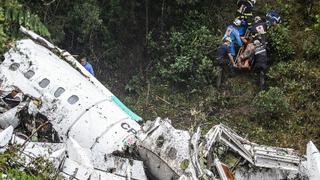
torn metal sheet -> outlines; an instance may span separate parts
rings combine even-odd
[[[227,176],[223,168],[222,164],[218,158],[217,157],[214,161],[214,163],[216,167],[219,174],[219,176],[221,179],[222,180],[229,180],[227,177]]]
[[[11,136],[12,138],[14,128],[11,126],[8,127],[4,130],[1,132],[0,133],[0,148],[2,148],[8,144],[11,139]]]
[[[267,168],[263,168],[249,167],[251,168],[246,167],[242,167],[235,170],[235,179],[238,180],[261,180],[259,179],[268,180],[279,180],[283,179],[290,180],[302,180],[305,178],[303,178],[296,173],[298,172],[292,172],[284,170],[278,169],[272,168],[274,169]]]
[[[138,148],[139,153],[144,162],[148,167],[151,172],[156,178],[165,180],[176,179],[180,176],[184,175],[190,178],[197,179],[197,173],[194,166],[192,162],[191,155],[190,142],[191,138],[189,132],[173,128],[170,121],[167,119],[164,120],[159,118],[153,123],[148,124],[148,127],[143,127],[149,130],[143,133],[148,135],[139,141]]]
[[[18,126],[19,122],[19,120],[16,116],[18,109],[18,107],[13,107],[15,108],[9,109],[9,110],[5,112],[0,115],[0,124],[1,128],[5,129],[6,128],[10,126],[13,126],[14,128]]]
[[[60,169],[60,174],[68,179],[72,178],[77,179],[95,179],[94,177],[106,178],[123,179],[128,179],[129,177],[133,179],[146,180],[147,178],[144,171],[143,162],[109,155],[108,157],[103,156],[93,155],[89,149],[82,148],[74,139],[70,138],[66,144],[58,143],[24,142],[26,141],[12,134],[13,130],[12,125],[0,133],[1,147],[3,147],[9,143],[23,145],[20,149],[21,163],[29,164],[37,158],[42,157],[47,159],[53,163],[57,169]],[[3,152],[2,148],[0,152]]]
[[[93,161],[93,165],[96,171],[97,170],[98,170],[109,173],[112,173],[120,177],[126,177],[129,171],[130,175],[133,179],[146,180],[147,180],[147,177],[144,170],[144,166],[142,161],[135,160],[121,157],[110,154],[100,153],[98,153],[97,152],[92,154]]]
[[[200,147],[199,147],[201,135],[201,129],[202,128],[198,127],[196,132],[193,135],[191,139],[192,150],[190,151],[191,155],[192,165],[193,163],[195,170],[196,168],[197,175],[198,177],[202,177],[204,174],[204,168],[201,166],[200,161]]]
[[[307,146],[307,162],[308,176],[310,180],[316,180],[320,179],[320,155],[319,151],[314,144],[310,141]]]
[[[96,152],[92,152],[88,149],[82,147],[72,138],[68,140],[66,151],[68,157],[59,165],[62,166],[60,174],[68,178],[81,179],[95,179],[95,177],[99,177],[103,179],[111,178],[120,179],[133,179],[146,180],[147,178],[144,171],[144,167],[142,161],[133,160],[105,154]]]
[[[85,179],[89,179],[91,174],[93,173],[93,168],[91,168],[82,164],[79,164],[78,162],[71,160],[73,159],[68,158],[66,159],[65,159],[63,164],[61,170],[60,174],[68,179],[76,179],[80,180]]]
[[[274,168],[286,170],[296,171],[298,170],[301,159],[297,153],[292,149],[288,148],[281,148],[262,146],[257,146],[257,145],[253,147],[254,160],[254,164],[259,167]]]

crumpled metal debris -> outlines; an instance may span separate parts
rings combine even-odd
[[[18,145],[22,145],[20,155],[24,161],[19,163],[24,163],[27,165],[39,157],[45,158],[52,162],[59,171],[57,172],[68,179],[96,179],[96,177],[100,177],[100,179],[107,179],[111,178],[124,180],[130,177],[129,179],[138,179],[145,180],[147,179],[142,162],[140,161],[123,158],[110,155],[96,154],[92,154],[89,149],[81,147],[75,140],[71,138],[65,143],[52,143],[30,142],[26,142],[24,140],[13,134],[13,127],[9,126],[8,128],[0,132],[0,152],[4,152],[7,148],[9,143]]]
[[[151,172],[159,179],[168,179],[180,177],[191,179],[208,179],[219,178],[223,180],[236,179],[308,179],[312,179],[311,174],[316,174],[320,169],[316,170],[314,165],[307,167],[305,162],[315,160],[311,158],[306,159],[296,153],[293,149],[264,146],[253,143],[248,140],[243,138],[226,126],[222,124],[214,126],[208,133],[202,136],[199,127],[191,139],[190,133],[173,128],[169,119],[163,120],[159,118],[153,122],[147,122],[140,134],[141,139],[138,143],[139,152],[143,160],[150,169]],[[234,167],[232,167],[222,162],[227,159],[230,153],[236,154],[236,157],[232,156],[236,163],[230,164]],[[320,163],[318,158],[315,162]],[[314,151],[319,153],[319,151],[313,149]],[[318,173],[315,177],[319,178]],[[306,168],[307,171],[301,170]],[[203,141],[201,137],[205,137]]]

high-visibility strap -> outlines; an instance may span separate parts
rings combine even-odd
[[[266,52],[266,49],[262,49],[262,50],[255,52],[255,55],[260,54]]]

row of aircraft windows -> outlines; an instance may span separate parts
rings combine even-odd
[[[46,88],[50,83],[50,80],[46,78],[44,78],[39,82],[39,86],[42,88]],[[65,91],[65,89],[61,87],[60,87],[54,92],[54,96],[57,98],[61,96]],[[71,104],[75,104],[79,99],[79,97],[75,95],[73,95],[69,97],[67,101]],[[29,79],[35,75],[35,72],[31,70],[29,70],[23,74],[27,79]],[[9,68],[10,70],[15,71],[19,68],[20,64],[18,63],[12,63]]]

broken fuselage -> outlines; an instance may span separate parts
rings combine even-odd
[[[15,47],[8,51],[4,56],[4,60],[0,66],[0,89],[6,89],[15,88],[24,93],[25,96],[29,96],[38,101],[36,110],[40,113],[48,118],[54,129],[58,132],[60,140],[62,142],[69,137],[74,138],[81,146],[98,152],[111,153],[117,150],[122,150],[126,144],[134,143],[135,135],[140,129],[140,125],[122,108],[125,108],[121,102],[111,92],[106,89],[102,90],[96,87],[90,79],[82,74],[61,58],[46,48],[30,40],[21,40],[16,43]]]

